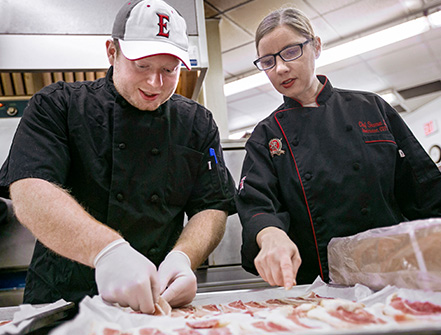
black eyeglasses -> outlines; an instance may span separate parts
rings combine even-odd
[[[253,62],[256,67],[261,71],[268,70],[272,68],[276,65],[276,56],[280,56],[281,59],[286,62],[294,60],[300,58],[303,54],[303,48],[307,43],[311,42],[311,38],[305,41],[305,42],[293,45],[288,46],[277,53],[276,54],[268,55],[259,58]]]

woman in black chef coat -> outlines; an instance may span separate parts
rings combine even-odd
[[[380,97],[373,93],[334,88],[326,76],[316,75],[315,62],[321,51],[321,39],[315,35],[309,19],[297,9],[286,8],[273,12],[263,19],[256,32],[256,46],[259,58],[254,62],[258,69],[265,72],[276,90],[283,95],[284,103],[257,125],[246,145],[247,154],[243,166],[237,201],[238,210],[243,227],[242,264],[246,270],[259,275],[270,284],[290,288],[294,284],[311,283],[318,275],[328,281],[327,245],[332,237],[352,235],[368,229],[396,224],[408,220],[441,216],[441,174],[396,111]]]

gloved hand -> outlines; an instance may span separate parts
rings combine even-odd
[[[158,270],[161,296],[166,300],[167,300],[172,307],[179,307],[191,302],[196,295],[197,285],[197,280],[195,275],[191,268],[191,262],[188,256],[184,253],[180,251],[171,251],[166,257],[160,265]]]
[[[104,300],[113,303],[117,303],[123,307],[130,307],[134,310],[150,314],[154,313],[154,304],[157,300],[159,296],[159,284],[158,277],[155,265],[148,259],[129,245],[127,241],[120,239],[111,243],[102,250],[95,258],[94,263],[96,269],[95,273],[95,277],[99,293]]]

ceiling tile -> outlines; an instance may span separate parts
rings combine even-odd
[[[430,102],[435,99],[439,98],[441,95],[438,91],[437,93],[435,93],[429,94],[414,98],[405,100],[404,104],[410,109],[408,110],[414,111],[421,107],[422,106]]]
[[[226,80],[233,76],[238,76],[248,72],[257,72],[257,71],[252,62],[256,59],[256,53],[254,43],[249,44],[232,50],[227,52],[223,53],[222,58],[225,77]]]
[[[390,88],[388,84],[384,81],[363,62],[354,62],[354,59],[353,59],[349,61],[341,61],[343,66],[338,69],[339,70],[320,72],[325,74],[330,79],[331,83],[334,87],[357,90],[372,91],[381,91]]]
[[[281,101],[279,97],[276,100],[272,94],[262,93],[259,89],[251,90],[247,98],[235,101],[232,105],[235,109],[240,110],[242,114],[248,114],[256,117],[256,110],[263,110],[264,116],[269,115],[273,111],[280,105]]]
[[[252,125],[270,115],[282,102],[281,97],[274,98],[273,94],[265,94],[256,89],[252,91],[247,98],[228,104],[229,108],[229,118],[230,130],[239,129]]]
[[[325,14],[342,8],[357,2],[366,1],[364,0],[335,0],[331,1],[315,0],[308,0],[308,4],[317,12],[323,14]]]
[[[233,10],[229,11],[226,15],[234,21],[240,26],[247,30],[253,37],[259,24],[263,18],[271,12],[278,9],[282,7],[286,7],[286,0],[274,0],[270,1],[264,0],[255,0]],[[301,10],[311,10],[302,2],[297,2],[296,5]],[[304,12],[308,15],[306,11]]]
[[[311,20],[311,21],[315,34],[320,37],[320,38],[322,42],[322,47],[326,47],[326,43],[334,41],[340,39],[339,35],[329,23],[321,17],[317,17],[317,18]]]
[[[432,62],[432,57],[427,48],[424,44],[417,44],[398,49],[394,51],[380,55],[382,56],[370,58],[367,62],[372,69],[377,73],[384,75],[399,72],[415,72],[418,67],[423,64]],[[407,64],[413,64],[413,67],[408,67]]]
[[[248,0],[206,0],[205,3],[209,3],[210,4],[219,10],[223,12],[228,10],[237,6],[241,6],[242,5],[251,2]]]
[[[441,58],[436,56],[441,55],[441,26],[440,28],[431,30],[424,35],[426,45],[427,45],[431,53],[439,64],[441,64]]]
[[[382,74],[382,78],[387,81],[391,83],[396,90],[398,90],[416,86],[419,85],[428,83],[440,79],[441,75],[441,68],[430,63],[422,63],[412,68],[407,67],[400,71],[394,72],[390,72],[386,74]]]
[[[204,3],[204,14],[206,19],[212,18],[216,17],[219,12],[215,9],[209,4],[205,2]]]
[[[229,19],[224,16],[223,17],[220,22],[219,28],[220,32],[221,44],[221,48],[222,52],[225,52],[243,45],[249,43],[253,44],[254,40],[253,36],[242,29]]]
[[[350,37],[356,34],[361,34],[376,27],[392,22],[403,16],[408,14],[406,9],[401,1],[393,0],[370,0],[368,1],[359,1],[355,2],[350,5],[323,15],[324,18],[342,38]],[[363,12],[363,16],[359,14]]]

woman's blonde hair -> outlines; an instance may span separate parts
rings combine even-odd
[[[310,21],[308,17],[301,11],[295,8],[282,8],[272,12],[265,17],[261,22],[256,30],[255,39],[256,50],[258,50],[259,43],[263,37],[272,31],[277,27],[282,25],[286,25],[292,28],[301,34],[308,39],[315,41],[315,35],[314,30]]]

